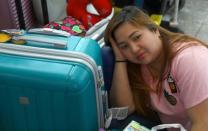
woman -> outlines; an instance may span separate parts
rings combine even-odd
[[[113,77],[112,87],[110,93],[110,98],[112,106],[129,106],[129,114],[136,112],[140,115],[150,118],[154,117],[154,112],[157,112],[163,124],[164,123],[181,123],[187,130],[194,131],[208,131],[208,53],[207,46],[201,41],[186,35],[170,32],[158,26],[145,14],[140,10],[132,6],[127,6],[119,14],[114,16],[109,23],[106,29],[105,36],[105,42],[111,44],[115,55],[115,67]]]

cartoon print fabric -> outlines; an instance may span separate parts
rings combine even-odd
[[[86,32],[86,29],[85,28],[80,21],[70,16],[68,16],[63,19],[64,20],[58,21],[53,21],[44,26],[44,28],[50,28],[54,29],[61,30],[65,31],[71,34],[71,35],[75,35],[84,36]]]

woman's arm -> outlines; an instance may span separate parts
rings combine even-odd
[[[116,64],[115,62],[115,67],[113,76],[112,85],[110,93],[110,99],[112,103],[113,106],[128,106],[129,108],[129,114],[131,114],[135,109],[133,99],[132,93],[130,88],[128,79],[126,67],[126,63],[124,62],[117,62]]]
[[[134,112],[135,108],[133,100],[133,97],[129,83],[127,72],[127,67],[126,62],[116,62],[115,64],[113,76],[112,85],[110,92],[110,99],[112,106],[119,106],[117,107],[128,106],[129,108],[129,114],[133,112]],[[110,37],[110,41],[115,55],[115,59],[118,60],[125,60],[125,59],[118,48],[115,42]]]
[[[188,110],[188,114],[191,119],[192,123],[192,126],[191,131],[207,131],[208,129],[208,99],[206,99],[206,100],[199,104],[189,109]]]

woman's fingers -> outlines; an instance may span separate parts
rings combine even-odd
[[[113,40],[114,39],[110,37],[109,40],[112,46],[116,59],[117,60],[125,60],[125,59],[120,50],[116,44],[117,43]]]

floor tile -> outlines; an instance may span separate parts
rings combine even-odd
[[[208,0],[186,0],[186,2],[184,8],[181,9],[178,15],[178,19],[179,25],[177,26],[187,34],[201,39],[205,41],[208,41],[208,5]]]

